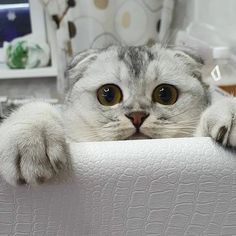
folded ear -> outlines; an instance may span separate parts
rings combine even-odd
[[[194,50],[186,49],[178,49],[178,48],[172,50],[174,58],[176,58],[176,60],[181,60],[181,61],[186,67],[187,71],[189,71],[193,77],[200,79],[201,79],[202,72],[202,68],[204,65],[204,61]]]
[[[200,57],[200,55],[196,54],[198,53],[192,50],[191,51],[188,49],[178,49],[180,50],[176,49],[178,50],[174,50],[175,54],[175,56],[181,58],[181,57],[187,61],[188,59],[190,63],[193,61],[199,65],[199,66],[203,66],[204,65],[204,61],[202,57]]]
[[[73,87],[74,84],[82,77],[83,77],[84,72],[85,72],[90,64],[94,61],[95,61],[100,51],[99,49],[89,49],[87,50],[82,52],[76,55],[69,64],[66,72],[66,76],[68,84],[67,89],[67,90]]]
[[[150,49],[154,54],[158,55],[159,52],[163,50],[165,50],[172,53],[171,54],[175,57],[178,58],[184,62],[187,63],[189,63],[197,65],[200,67],[201,67],[204,65],[204,61],[197,52],[193,49],[176,46],[167,46],[166,48],[161,45],[157,43],[150,48]]]

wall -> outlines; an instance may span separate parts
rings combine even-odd
[[[177,0],[174,18],[172,25],[173,28],[172,43],[176,45],[186,45],[197,50],[198,54],[205,60],[206,64],[204,68],[206,82],[218,85],[229,85],[231,86],[236,84],[236,23],[236,13],[235,15],[236,4],[236,0],[229,0],[225,1],[221,0]],[[219,80],[212,80],[211,72],[218,64],[221,75],[218,75]],[[182,33],[177,35],[178,30],[182,30]],[[178,40],[174,39],[178,38]]]
[[[186,29],[188,25],[192,22],[196,22],[199,24],[206,24],[212,27],[216,31],[219,36],[226,40],[229,45],[235,49],[236,47],[236,24],[235,26],[236,18],[235,10],[236,8],[236,0],[226,0],[228,1],[218,0],[177,0],[176,7],[173,24],[173,27],[179,29]]]

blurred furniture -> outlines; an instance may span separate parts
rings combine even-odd
[[[222,86],[219,87],[221,88],[225,91],[232,95],[236,96],[236,85],[222,85]],[[236,84],[236,76],[235,78],[235,84]]]

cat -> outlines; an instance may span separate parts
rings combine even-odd
[[[167,48],[155,45],[151,47],[143,46],[111,46],[105,49],[90,49],[75,56],[67,70],[68,90],[64,105],[61,111],[49,104],[40,101],[32,102],[21,107],[10,115],[3,123],[0,128],[0,173],[7,182],[13,185],[24,184],[36,185],[44,182],[63,170],[70,162],[70,154],[68,142],[119,140],[151,138],[151,139],[198,136],[208,136],[224,146],[236,146],[236,127],[235,123],[236,105],[236,99],[206,85],[202,79],[202,72],[203,63],[201,59],[186,52],[175,48]]]

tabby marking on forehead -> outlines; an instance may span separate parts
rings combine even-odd
[[[118,56],[119,60],[123,61],[129,69],[132,74],[134,74],[135,77],[139,77],[141,71],[145,71],[143,70],[146,69],[147,64],[154,59],[154,58],[153,54],[149,51],[147,47],[142,47],[138,46],[140,47],[121,47],[118,51]]]

